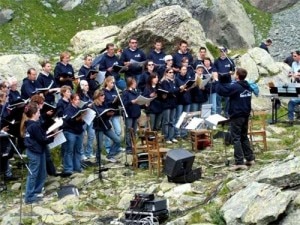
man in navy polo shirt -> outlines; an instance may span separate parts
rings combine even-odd
[[[188,48],[188,44],[185,40],[181,40],[179,44],[179,48],[177,52],[173,55],[173,64],[175,68],[173,69],[177,72],[179,72],[181,66],[182,58],[184,57],[188,58],[189,64],[191,67],[193,63],[193,56],[189,53]]]
[[[227,55],[228,50],[224,47],[219,47],[220,52],[220,56],[216,61],[215,59],[214,65],[213,74],[218,74],[218,78],[220,82],[221,83],[227,85],[231,84],[231,76],[235,70],[235,65],[232,59],[230,59]],[[226,96],[225,98],[221,96],[217,93],[217,114],[221,114],[222,110],[222,99],[224,98],[225,100],[225,104],[224,113],[225,117],[228,117],[228,99]]]
[[[157,65],[165,65],[165,63],[164,59],[165,55],[166,55],[162,49],[163,49],[163,45],[161,41],[155,41],[154,47],[150,52],[148,56],[148,59],[152,61]]]
[[[133,37],[129,39],[129,46],[123,50],[120,60],[121,65],[122,65],[126,66],[125,75],[126,79],[129,77],[134,77],[138,84],[138,82],[143,71],[143,63],[140,63],[146,61],[146,56],[144,52],[140,49],[138,47],[138,42],[136,38]]]
[[[126,84],[124,80],[124,79],[121,78],[119,72],[114,71],[113,68],[114,65],[120,65],[119,59],[118,57],[115,53],[115,47],[113,43],[108,43],[106,46],[106,54],[105,52],[99,64],[99,70],[102,71],[106,71],[106,77],[109,76],[114,76],[116,84],[116,85],[119,89],[123,90],[126,88]]]

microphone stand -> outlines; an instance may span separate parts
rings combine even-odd
[[[117,87],[115,87],[115,89],[116,91],[121,104],[121,108],[123,109],[124,115],[121,111],[121,114],[123,117],[124,124],[127,117],[128,119],[128,115],[125,107],[119,92]],[[128,161],[127,155],[127,151],[125,149],[125,164],[124,162],[125,167],[128,167],[129,166]],[[124,137],[124,141],[126,144],[126,130],[125,128]]]

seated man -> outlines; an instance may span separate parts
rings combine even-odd
[[[288,103],[288,115],[289,125],[291,125],[292,127],[294,120],[294,115],[295,109],[297,105],[300,105],[300,98],[292,98]]]

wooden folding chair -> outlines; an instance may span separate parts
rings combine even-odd
[[[257,111],[258,112],[253,112],[253,115],[250,117],[248,127],[248,134],[251,145],[254,146],[255,143],[262,143],[263,145],[263,150],[266,151],[267,151],[267,146],[266,123],[266,116],[267,116],[265,112]]]

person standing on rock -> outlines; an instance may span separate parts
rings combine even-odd
[[[272,40],[270,39],[266,39],[266,41],[261,43],[259,47],[265,50],[269,53],[270,53],[269,50],[269,48],[272,44]]]
[[[206,57],[207,49],[204,47],[200,47],[199,50],[199,55],[197,59],[196,58],[193,64],[193,67],[195,70],[197,66],[200,65],[204,65],[204,61],[207,56]]]
[[[74,74],[74,70],[71,64],[69,64],[70,58],[70,53],[68,52],[62,52],[60,55],[60,62],[57,62],[56,66],[54,70],[54,77],[57,85],[60,87],[64,85],[68,85],[69,86],[73,89],[73,85],[72,81],[75,79]]]
[[[298,50],[293,53],[293,57],[294,61],[292,64],[292,70],[290,74],[293,83],[299,83],[300,81],[300,51]],[[298,105],[300,105],[300,98],[292,98],[288,103],[288,113],[289,125],[291,125],[292,127],[294,120],[294,115],[295,107]]]
[[[181,40],[179,44],[179,48],[177,52],[173,55],[173,64],[175,68],[174,69],[175,72],[179,72],[180,70],[182,59],[184,57],[188,58],[189,64],[191,67],[193,63],[193,57],[188,50],[188,44],[185,40]]]
[[[218,74],[218,76],[219,82],[228,85],[231,83],[231,75],[234,73],[235,69],[235,65],[232,59],[231,59],[227,56],[228,50],[228,49],[224,47],[219,47],[220,52],[220,56],[219,58],[215,60],[213,67],[213,73],[214,75]],[[218,94],[217,93],[216,99],[217,107],[216,111],[218,115],[222,113],[222,100],[224,97],[225,102],[224,113],[225,117],[228,117],[228,98],[225,97]]]
[[[27,72],[27,77],[23,79],[23,82],[21,88],[21,98],[25,100],[30,98],[33,94],[34,96],[37,86],[36,80],[37,74],[36,70],[33,68],[29,68]]]
[[[113,43],[108,43],[106,46],[106,53],[104,53],[102,58],[99,63],[99,70],[103,72],[106,72],[105,77],[112,76],[113,76],[116,83],[116,87],[122,90],[123,91],[126,87],[126,83],[122,77],[121,79],[119,72],[117,72],[113,70],[113,66],[116,65],[116,66],[120,65],[119,57],[115,54],[115,47]]]
[[[54,141],[54,137],[47,137],[44,128],[43,130],[39,121],[40,113],[39,105],[35,102],[30,102],[25,108],[25,113],[28,119],[25,123],[26,130],[25,135],[24,141],[26,148],[26,153],[29,160],[29,164],[28,165],[31,173],[28,173],[26,184],[25,197],[25,203],[30,204],[39,201],[42,196],[42,190],[44,186],[47,175],[46,168],[46,157],[47,145]]]
[[[121,53],[120,61],[121,65],[125,66],[126,67],[125,74],[126,79],[130,77],[134,78],[138,85],[140,77],[143,71],[144,62],[146,61],[146,56],[144,52],[140,49],[138,47],[138,43],[137,38],[133,37],[129,39],[129,46],[123,50],[122,55]]]
[[[217,93],[223,96],[229,97],[229,108],[230,128],[230,132],[232,140],[234,147],[234,154],[235,164],[231,168],[231,170],[238,170],[247,169],[247,166],[255,165],[255,157],[248,138],[248,123],[251,110],[251,98],[252,94],[251,87],[245,79],[247,75],[247,71],[242,68],[238,68],[234,76],[236,81],[236,82],[229,85],[219,82],[219,78],[217,74],[212,75],[216,84],[216,89]],[[243,161],[246,160],[246,162]]]

